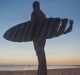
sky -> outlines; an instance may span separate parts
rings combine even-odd
[[[39,1],[41,5],[41,10],[45,13],[48,18],[51,17],[56,18],[54,17],[66,18],[70,19],[74,21],[73,28],[72,32],[69,33],[65,35],[62,35],[56,38],[48,39],[46,43],[45,49],[47,62],[48,65],[80,65],[80,0],[36,0]],[[26,65],[33,64],[31,65],[38,64],[37,57],[33,46],[33,42],[21,42],[23,43],[13,42],[9,41],[3,38],[4,33],[10,28],[20,23],[27,21],[31,19],[31,12],[33,11],[32,8],[32,4],[35,0],[0,0],[0,65]]]

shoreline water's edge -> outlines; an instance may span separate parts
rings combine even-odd
[[[48,75],[80,75],[80,68],[67,68],[65,69],[48,69]],[[1,70],[0,75],[36,75],[37,70],[28,70],[24,71],[2,71]]]
[[[1,65],[0,67],[0,71],[24,71],[33,70],[37,70],[38,68],[38,66],[36,65],[32,65],[28,66],[24,65],[8,65],[4,66],[6,65]],[[50,65],[52,66],[47,66],[47,69],[61,69],[74,68],[80,68],[80,64],[79,66],[77,66],[71,65],[73,66],[69,65],[71,66],[65,65],[61,66],[63,65]]]

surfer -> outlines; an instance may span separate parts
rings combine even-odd
[[[66,34],[70,32],[71,32],[73,26],[73,22],[72,20],[57,18],[46,18],[45,14],[41,11],[40,7],[40,3],[38,1],[34,1],[36,2],[33,2],[33,11],[31,15],[31,21],[26,21],[28,22],[21,23],[11,28],[7,31],[6,32],[3,37],[8,40],[10,41],[19,42],[24,42],[33,41],[35,51],[38,58],[38,63],[39,61],[37,75],[47,75],[47,71],[46,58],[44,49],[45,47],[46,39],[47,39],[60,36],[61,35]],[[66,27],[69,25],[69,26],[67,29]]]
[[[39,26],[41,26],[41,25],[44,19],[46,18],[45,14],[40,10],[40,3],[38,1],[33,2],[33,11],[31,15],[31,21],[33,26],[32,26],[32,29],[31,29],[33,32],[32,32],[32,37],[34,37],[35,40],[33,40],[34,47],[38,58],[39,65],[38,65],[38,71],[37,71],[37,75],[47,75],[47,66],[46,66],[46,58],[45,57],[44,47],[45,47],[46,39],[43,39],[43,38],[39,39],[37,38],[37,39],[35,39],[37,36],[35,36],[36,34],[38,34],[36,29],[39,28]],[[35,33],[36,33],[36,34]],[[35,34],[35,35],[34,34]]]

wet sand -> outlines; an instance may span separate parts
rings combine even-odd
[[[67,69],[49,69],[48,71],[48,75],[80,75],[80,68],[71,68]],[[26,71],[2,71],[1,70],[0,75],[36,75],[36,70],[30,70]]]

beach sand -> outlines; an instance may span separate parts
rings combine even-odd
[[[80,68],[71,68],[67,69],[49,69],[48,71],[48,75],[80,75]],[[2,71],[1,70],[0,75],[36,75],[36,70],[31,70],[27,71]]]

